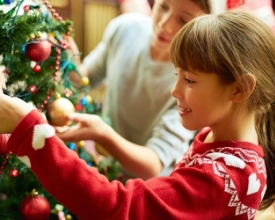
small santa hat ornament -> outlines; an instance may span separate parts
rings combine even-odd
[[[211,9],[211,13],[214,14],[218,14],[224,12],[224,11],[239,7],[245,4],[245,0],[209,0],[209,4]]]

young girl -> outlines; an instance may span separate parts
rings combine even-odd
[[[246,166],[240,166],[237,161],[229,160],[224,157],[225,164],[242,170],[243,176],[237,181],[236,176],[231,175],[233,182],[238,186],[247,184],[246,192],[247,198],[257,192],[261,192],[264,199],[261,207],[266,207],[274,201],[274,167],[275,163],[274,148],[274,107],[275,93],[273,88],[275,80],[275,46],[274,36],[270,28],[263,24],[257,19],[248,14],[239,12],[230,12],[217,17],[211,16],[206,16],[191,23],[180,32],[173,44],[171,50],[171,58],[177,69],[178,75],[178,81],[171,94],[177,99],[183,126],[189,129],[207,127],[198,135],[204,143],[199,147],[207,149],[218,147],[220,153],[225,151],[240,158],[247,163]],[[245,175],[245,168],[249,163],[252,167],[248,176]],[[265,154],[266,169],[262,160],[262,149]],[[212,159],[216,159],[224,156],[214,153]],[[192,158],[193,154],[186,154],[185,158]],[[267,186],[265,183],[267,173]],[[206,163],[199,160],[200,164]]]
[[[273,105],[275,98],[274,86],[275,82],[275,38],[270,28],[258,18],[246,12],[234,11],[215,15],[204,15],[193,20],[180,31],[172,42],[171,51],[171,58],[177,70],[177,81],[171,93],[176,99],[182,124],[188,129],[203,129],[196,137],[191,147],[169,177],[152,178],[146,181],[139,179],[128,180],[124,186],[118,181],[110,182],[94,168],[89,167],[55,135],[54,129],[46,123],[39,113],[21,100],[0,94],[0,133],[12,133],[8,143],[8,150],[17,155],[35,174],[48,191],[82,220],[97,219],[186,219],[190,220],[221,219],[253,219],[262,200],[262,208],[274,202],[274,178],[273,174],[274,164],[274,114]],[[99,126],[99,133],[112,133],[113,129],[108,126]],[[86,124],[92,126],[90,119],[91,115],[85,115]]]

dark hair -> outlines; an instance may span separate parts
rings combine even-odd
[[[198,71],[204,73],[214,73],[218,75],[222,83],[229,84],[236,81],[241,82],[241,75],[249,73],[254,75],[256,82],[256,86],[248,101],[250,110],[255,112],[255,125],[257,132],[260,145],[262,146],[265,154],[264,158],[267,170],[267,189],[263,200],[261,204],[261,209],[269,206],[275,199],[275,104],[275,37],[270,27],[253,14],[242,10],[233,10],[216,15],[204,15],[196,18],[184,26],[178,33],[172,43],[170,52],[171,60],[176,66],[188,71]],[[242,83],[244,90],[246,84]]]

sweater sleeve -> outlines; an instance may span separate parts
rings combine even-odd
[[[13,132],[8,142],[8,147],[11,152],[15,154],[32,170],[46,190],[50,193],[61,203],[74,213],[79,219],[83,220],[98,219],[117,219],[124,220],[129,219],[133,220],[138,219],[186,219],[190,220],[215,219],[248,219],[246,211],[234,217],[236,208],[235,206],[229,208],[229,202],[232,197],[230,193],[225,192],[224,187],[224,179],[211,174],[212,168],[210,170],[208,164],[181,169],[177,168],[170,177],[165,177],[153,178],[147,181],[143,181],[139,179],[130,180],[124,185],[118,181],[109,182],[105,176],[99,174],[95,168],[90,167],[73,151],[66,147],[62,141],[54,134],[54,129],[46,123],[37,110],[32,110],[20,123]]]

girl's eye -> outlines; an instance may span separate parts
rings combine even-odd
[[[187,84],[191,84],[195,82],[187,78],[184,78],[184,79],[186,83]]]
[[[184,80],[186,83],[187,84],[191,84],[195,83],[195,81],[188,79],[190,78],[185,77]],[[180,74],[177,73],[173,73],[177,76]]]

